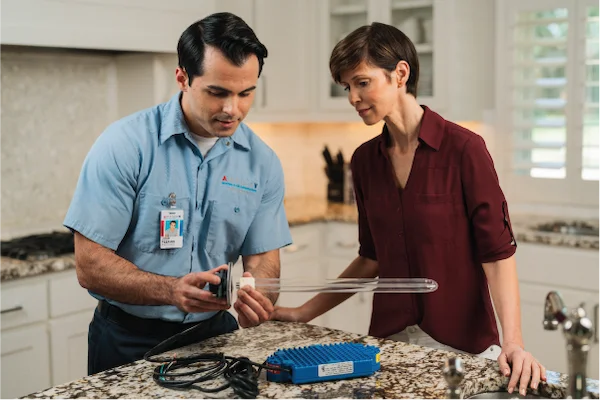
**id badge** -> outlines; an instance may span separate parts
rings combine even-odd
[[[160,249],[171,249],[182,248],[183,244],[183,235],[184,211],[181,209],[169,209],[161,211],[160,232]]]

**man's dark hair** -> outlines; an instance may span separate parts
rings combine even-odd
[[[223,12],[213,14],[192,24],[182,34],[177,45],[179,67],[185,70],[188,76],[190,86],[195,76],[202,76],[204,72],[203,65],[205,49],[207,45],[217,48],[236,66],[242,66],[250,54],[255,54],[259,61],[259,77],[267,54],[267,48],[259,41],[254,32],[240,17],[230,13]]]
[[[412,42],[403,32],[392,26],[376,22],[370,25],[362,26],[349,34],[334,47],[330,59],[330,72],[335,82],[340,83],[342,73],[354,69],[363,61],[369,65],[381,68],[390,72],[394,71],[399,61],[406,61],[410,68],[410,75],[406,84],[407,92],[416,97],[419,74],[419,64],[416,50]]]

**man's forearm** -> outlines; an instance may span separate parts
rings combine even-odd
[[[143,305],[157,305],[172,304],[174,284],[177,278],[158,275],[143,271],[127,260],[115,254],[110,250],[76,234],[75,239],[75,252],[77,276],[81,286],[97,294],[123,303]]]
[[[515,258],[514,255],[506,259],[488,263],[484,263],[483,266],[488,282],[493,302],[501,324],[504,342],[512,342],[524,347],[522,339],[520,302],[519,289]]]

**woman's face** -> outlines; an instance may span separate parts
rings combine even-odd
[[[363,61],[359,66],[352,70],[346,71],[341,74],[341,82],[348,94],[348,98],[350,103],[356,110],[359,115],[367,125],[371,125],[376,124],[392,112],[398,101],[398,84],[395,72],[390,73],[382,68],[371,66]]]

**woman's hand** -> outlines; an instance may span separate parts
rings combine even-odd
[[[504,376],[511,377],[508,384],[508,392],[511,394],[519,381],[519,393],[525,397],[529,381],[531,380],[530,387],[536,390],[540,381],[546,381],[546,368],[534,358],[530,353],[526,351],[519,345],[515,343],[510,342],[503,344],[501,353],[498,359],[499,367],[501,372]],[[511,365],[512,367],[512,375],[511,372]]]

